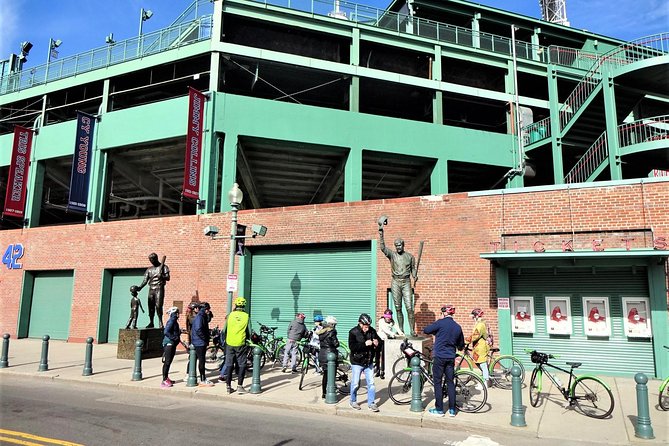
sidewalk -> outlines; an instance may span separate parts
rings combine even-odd
[[[131,389],[135,392],[174,392],[188,397],[226,400],[237,403],[256,404],[272,407],[345,416],[363,417],[378,421],[415,427],[476,429],[494,436],[495,432],[511,433],[528,438],[566,439],[599,444],[621,445],[640,444],[666,444],[669,437],[669,413],[657,409],[659,380],[652,380],[648,382],[651,421],[655,436],[655,440],[644,440],[634,437],[634,424],[637,414],[634,378],[604,378],[611,386],[615,401],[615,407],[611,419],[605,420],[592,419],[565,407],[565,401],[554,389],[537,409],[529,405],[527,388],[522,389],[523,404],[527,407],[525,416],[527,427],[519,428],[510,425],[511,409],[511,391],[489,388],[487,404],[481,412],[472,414],[460,412],[455,418],[440,418],[431,416],[425,411],[421,413],[410,412],[409,406],[397,406],[388,398],[387,389],[389,379],[376,381],[379,413],[368,412],[363,404],[363,411],[355,411],[349,407],[349,397],[341,397],[337,404],[325,404],[321,397],[321,376],[309,372],[306,389],[298,391],[299,375],[282,374],[278,368],[271,369],[267,364],[261,373],[262,394],[228,395],[224,384],[220,383],[213,387],[186,387],[184,379],[188,354],[179,351],[173,362],[170,377],[177,383],[170,389],[160,389],[162,363],[160,358],[142,360],[143,381],[132,381],[134,361],[116,359],[116,344],[93,345],[93,376],[82,376],[85,353],[85,344],[49,341],[49,371],[38,372],[42,341],[37,339],[11,339],[9,350],[9,368],[0,369],[0,383],[3,376],[10,375],[61,380]],[[423,401],[424,408],[433,407],[433,401]],[[250,389],[251,377],[245,378],[245,388]],[[365,401],[365,394],[359,394],[359,401]],[[217,373],[209,378],[217,383]],[[524,382],[529,380],[528,372]]]

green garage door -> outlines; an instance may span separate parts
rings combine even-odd
[[[531,334],[513,333],[513,354],[523,361],[526,366],[532,366],[524,349],[528,348],[559,355],[558,364],[566,361],[583,362],[577,373],[593,372],[614,375],[632,375],[638,371],[654,377],[655,371],[652,340],[645,338],[632,338],[625,335],[623,327],[624,312],[622,306],[622,297],[649,297],[647,268],[638,266],[630,267],[533,268],[509,269],[509,275],[511,296],[533,297],[535,318],[535,332]],[[611,327],[610,336],[606,337],[587,336],[584,329],[585,321],[583,306],[583,297],[608,297]],[[568,335],[547,334],[546,311],[546,297],[561,296],[568,297],[571,310],[572,333]]]
[[[73,276],[73,271],[59,271],[57,272],[43,272],[35,273],[34,278],[33,291],[31,300],[30,319],[28,329],[28,337],[39,338],[48,334],[51,339],[62,340],[68,340],[72,308]]]
[[[109,323],[108,342],[114,343],[118,342],[118,330],[125,327],[130,315],[130,302],[131,296],[129,290],[130,286],[141,284],[145,270],[141,269],[134,269],[132,270],[120,270],[112,272],[111,293],[109,309]],[[142,328],[147,326],[149,322],[147,302],[148,290],[148,285],[140,291],[139,296],[146,314],[139,311],[137,326]]]
[[[251,286],[249,298],[253,328],[257,330],[259,322],[272,326],[278,326],[277,335],[285,336],[288,324],[293,320],[297,312],[304,312],[307,316],[306,323],[308,329],[312,328],[313,315],[319,314],[335,316],[338,320],[338,329],[341,339],[346,339],[348,330],[356,324],[360,313],[370,313],[373,317],[374,308],[372,282],[372,267],[371,244],[363,245],[276,249],[255,251],[251,260]]]

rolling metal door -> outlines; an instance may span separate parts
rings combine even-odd
[[[112,279],[111,297],[110,301],[108,342],[113,343],[118,342],[118,330],[125,327],[130,315],[130,301],[131,297],[129,289],[131,285],[139,285],[143,279],[144,270],[129,270],[125,271],[114,271]],[[144,328],[149,323],[147,297],[149,287],[147,286],[138,293],[146,314],[139,311],[137,323],[138,328]],[[155,324],[158,326],[156,320]]]
[[[35,338],[40,338],[45,335],[49,335],[52,340],[68,340],[72,308],[73,276],[73,271],[60,271],[58,272],[40,272],[35,274],[31,301],[30,318],[28,329],[28,337]]]

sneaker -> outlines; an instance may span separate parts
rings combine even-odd
[[[487,381],[486,379],[486,387],[489,388],[493,387],[493,384],[492,379],[488,379]]]
[[[243,385],[238,385],[237,388],[237,393],[240,394],[245,394],[246,392],[246,390]]]
[[[168,383],[168,381],[167,380],[163,381],[162,380],[160,387],[163,388],[168,388],[172,386]]]
[[[205,387],[213,387],[214,385],[215,384],[208,379],[203,379],[198,385],[198,386]]]
[[[326,397],[325,393],[324,395],[323,393],[321,396],[321,399],[325,399]]]
[[[297,374],[299,373],[297,369],[292,369],[291,372],[293,374]]]
[[[284,366],[281,370],[282,373],[286,373],[287,372],[287,368],[285,367]]]
[[[440,417],[444,417],[445,413],[445,412],[436,408],[432,408],[428,410],[428,413],[434,416]]]
[[[356,402],[355,401],[351,401],[350,403],[350,407],[356,410],[361,410],[361,406]]]
[[[232,387],[228,386],[227,388],[227,392],[228,394],[232,394],[234,391],[234,389]]]
[[[379,412],[379,409],[375,403],[373,403],[368,406],[368,409],[373,412]]]
[[[449,409],[449,417],[455,417],[456,415],[456,410],[454,409]]]
[[[169,385],[169,387],[172,387],[174,383],[169,377],[165,380]]]

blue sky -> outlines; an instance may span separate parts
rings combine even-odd
[[[62,0],[58,2],[50,0],[0,0],[0,60],[8,58],[10,52],[19,52],[20,42],[27,40],[34,44],[25,66],[35,66],[46,62],[49,38],[59,39],[64,42],[59,49],[60,58],[102,46],[106,35],[112,32],[116,41],[136,36],[138,32],[141,7],[154,11],[153,17],[144,23],[144,32],[155,31],[168,25],[190,4],[192,0],[100,0],[86,1]],[[567,15],[572,27],[625,40],[633,40],[640,37],[669,31],[669,0],[567,0]],[[539,0],[478,0],[477,3],[537,18],[541,16]],[[357,3],[383,8],[388,4],[388,0],[358,0]]]

